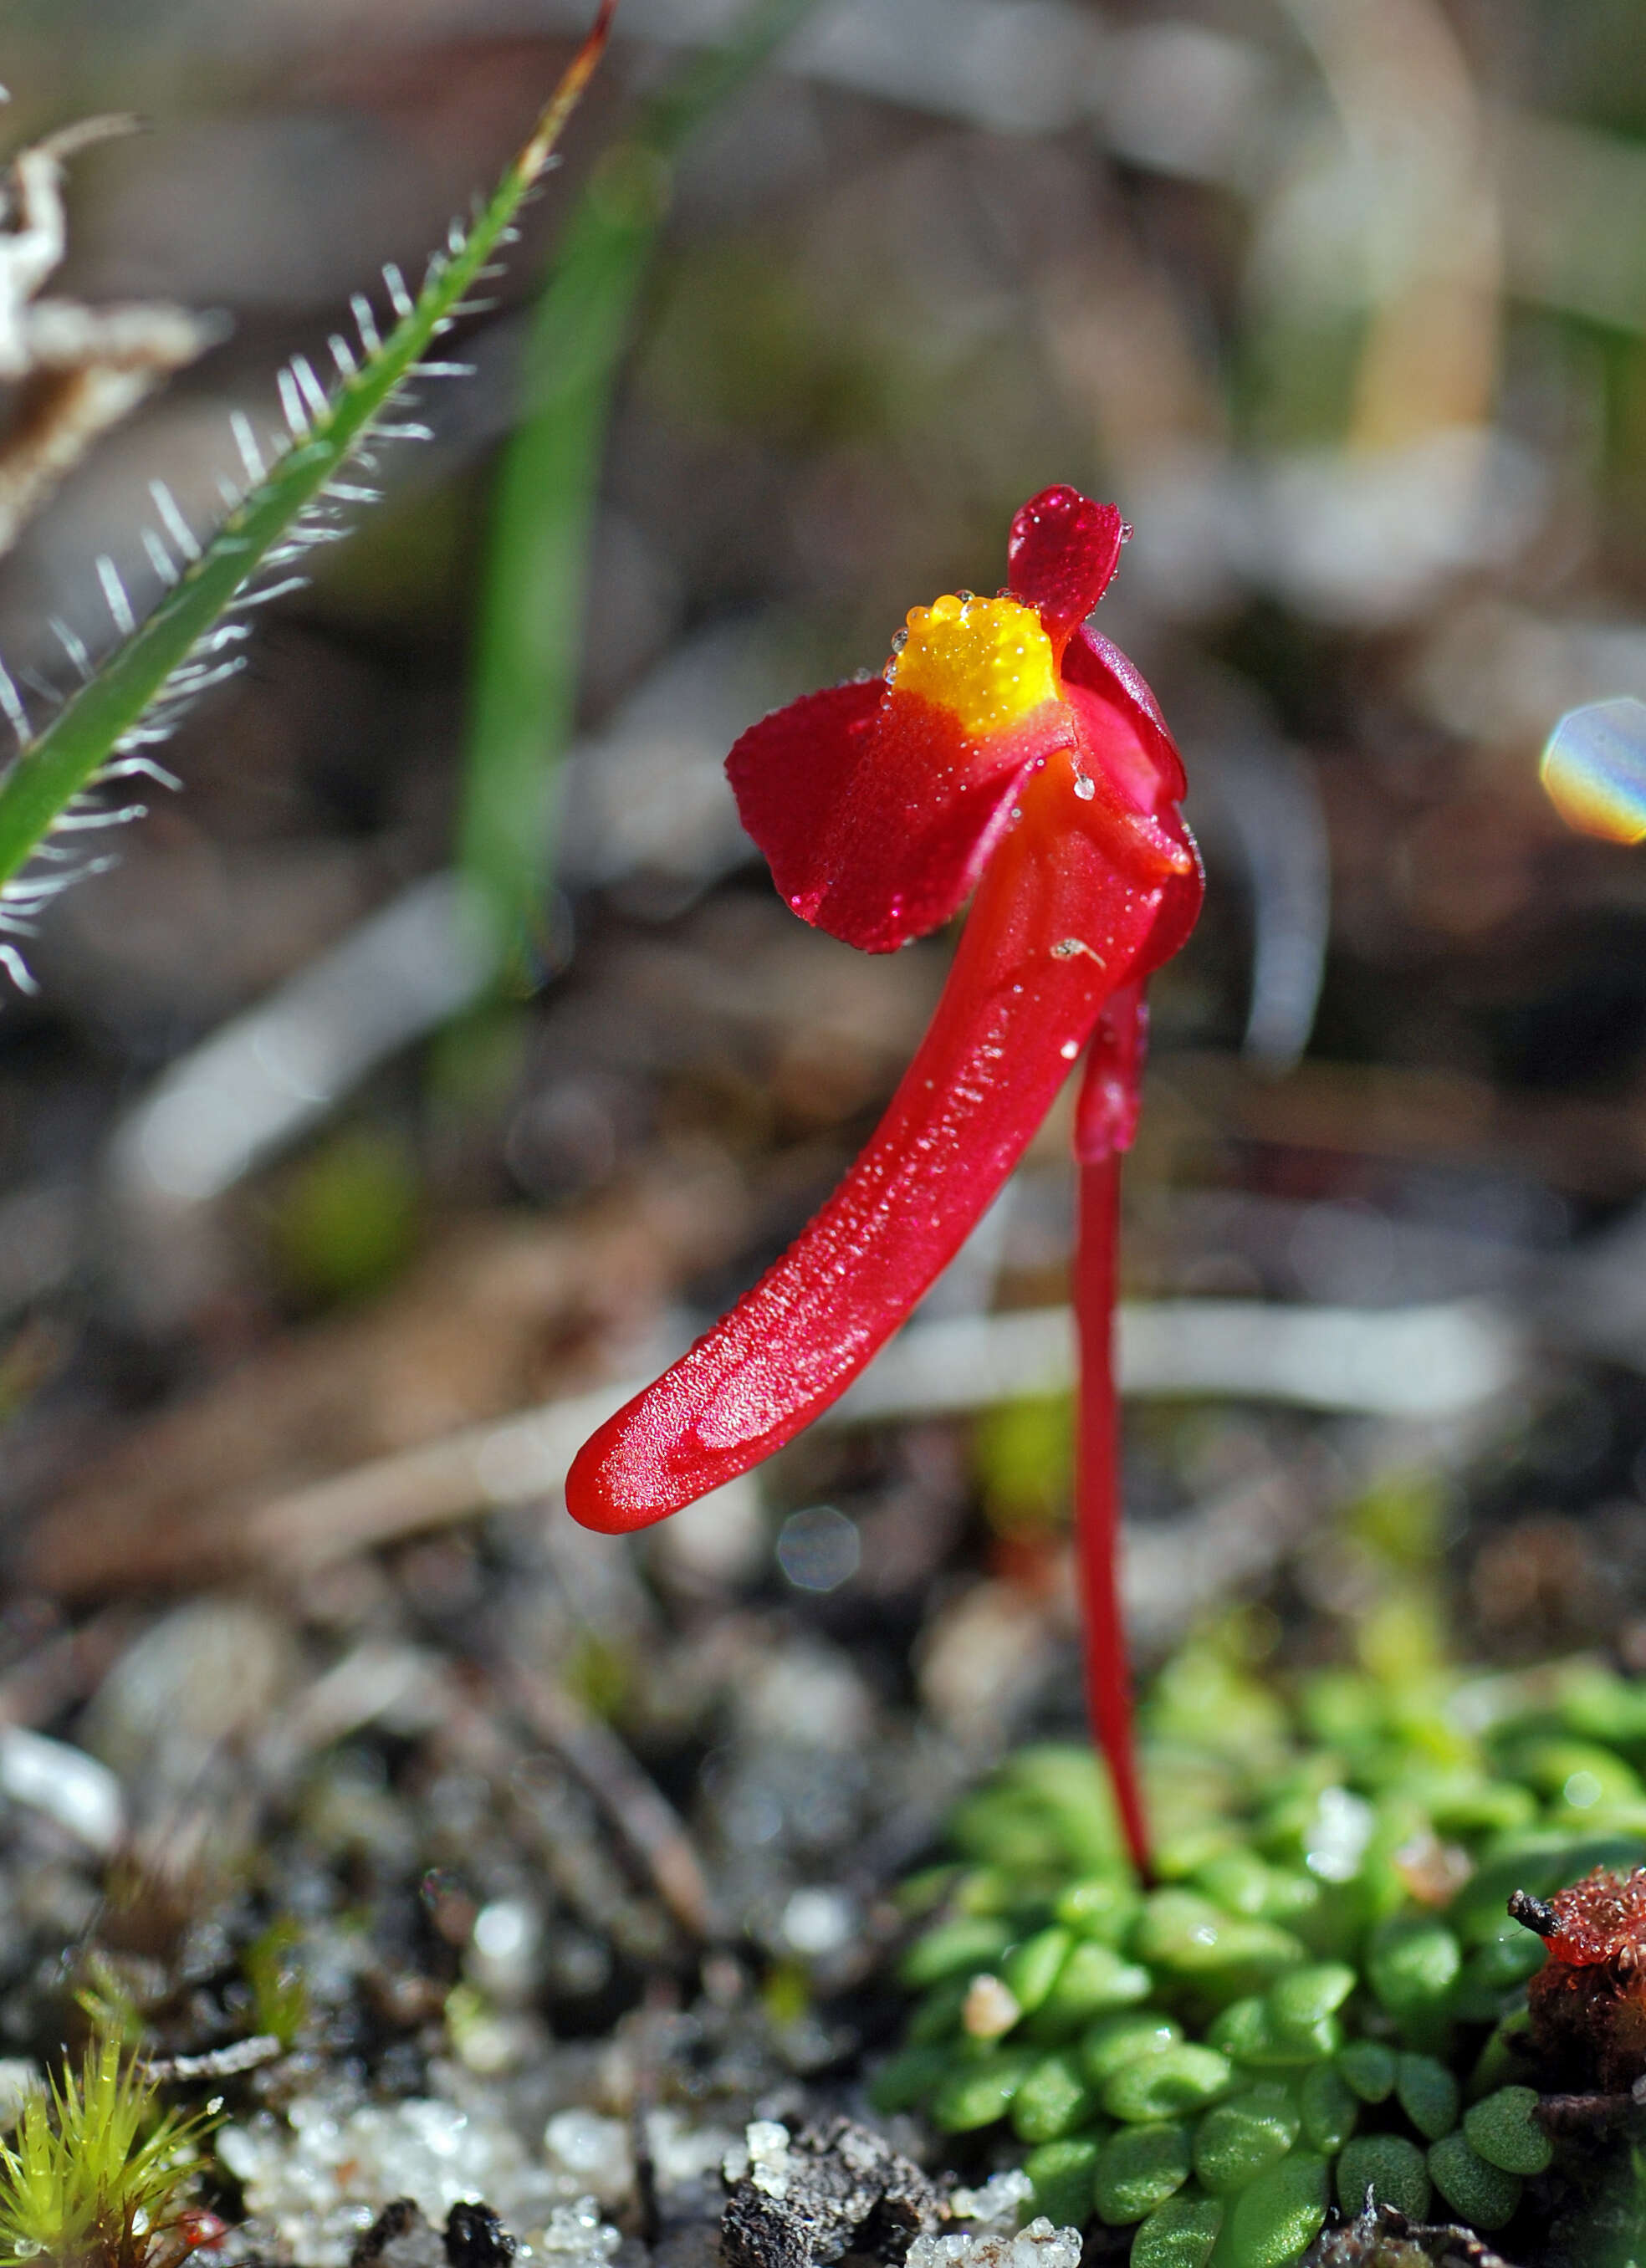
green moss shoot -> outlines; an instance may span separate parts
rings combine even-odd
[[[122,2065],[120,2042],[108,2037],[87,2048],[79,2073],[68,2067],[49,2088],[29,2096],[10,2145],[0,2142],[0,2264],[50,2261],[55,2268],[143,2268],[155,2239],[176,2220],[202,2121],[171,2112],[158,2116],[154,2086],[134,2064]]]

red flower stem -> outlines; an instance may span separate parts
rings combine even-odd
[[[1122,1831],[1134,1865],[1145,1883],[1152,1878],[1151,1849],[1136,1757],[1131,1683],[1120,1582],[1121,1523],[1118,1413],[1113,1351],[1122,1155],[1134,1132],[1147,1025],[1140,985],[1128,986],[1109,1004],[1092,1039],[1077,1116],[1078,1226],[1074,1278],[1081,1362],[1076,1439],[1076,1552],[1085,1645],[1085,1679],[1089,1724],[1106,1760]]]
[[[1118,1153],[1079,1167],[1079,1221],[1075,1281],[1081,1360],[1076,1460],[1077,1556],[1084,1628],[1086,1687],[1089,1722],[1108,1764],[1117,1808],[1129,1852],[1140,1876],[1148,1881],[1151,1870],[1149,1839],[1136,1762],[1130,1675],[1119,1580],[1120,1508],[1118,1410],[1112,1347],[1121,1160]]]

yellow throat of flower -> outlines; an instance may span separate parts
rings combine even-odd
[[[884,674],[891,686],[948,708],[969,738],[980,738],[1012,725],[1045,701],[1058,696],[1058,680],[1052,648],[1036,610],[1015,600],[949,594],[907,613],[907,629]]]

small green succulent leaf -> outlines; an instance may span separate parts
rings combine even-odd
[[[1489,2232],[1501,2228],[1511,2219],[1518,2205],[1523,2187],[1521,2177],[1494,2166],[1478,2154],[1462,2132],[1456,2132],[1434,2143],[1428,2153],[1428,2169],[1435,2185],[1454,2211],[1476,2228]]]
[[[1059,2052],[1044,2058],[1023,2077],[1012,2099],[1010,2116],[1014,2132],[1023,2140],[1041,2144],[1067,2137],[1089,2122],[1097,2107],[1097,2093],[1087,2081],[1075,2058]]]
[[[1383,2043],[1367,2040],[1349,2043],[1336,2058],[1336,2067],[1356,2095],[1364,2102],[1377,2105],[1394,2093],[1398,2073],[1396,2054]]]
[[[1236,2268],[1286,2268],[1300,2258],[1324,2224],[1329,2202],[1328,2169],[1324,2158],[1310,2153],[1295,2151],[1244,2190],[1233,2202],[1228,2229],[1229,2253]]]
[[[1416,2053],[1404,2053],[1398,2059],[1395,2093],[1402,2109],[1418,2131],[1432,2141],[1450,2132],[1458,2121],[1459,2086],[1453,2073],[1436,2058]]]
[[[1424,2153],[1418,2146],[1402,2136],[1381,2134],[1351,2140],[1343,2150],[1337,2164],[1338,2200],[1345,2214],[1352,2218],[1361,2213],[1369,2193],[1374,2203],[1391,2205],[1413,2220],[1420,2220],[1428,2213],[1432,2187]]]
[[[1303,2073],[1297,2089],[1303,2132],[1311,2148],[1330,2155],[1340,2150],[1354,2131],[1359,2115],[1359,2100],[1339,2069],[1332,2063],[1321,2063]]]
[[[1296,2100],[1283,2085],[1271,2081],[1233,2097],[1207,2112],[1196,2128],[1193,2146],[1194,2172],[1202,2187],[1215,2197],[1241,2191],[1287,2155],[1298,2138],[1302,2117]]]
[[[1125,2067],[1144,2058],[1155,2056],[1183,2041],[1182,2026],[1156,2009],[1121,2010],[1099,2019],[1081,2036],[1079,2050],[1081,2066],[1089,2081],[1099,2087]]]
[[[1174,2196],[1155,2209],[1137,2229],[1130,2257],[1131,2268],[1209,2268],[1224,2219],[1224,2208],[1220,2200],[1185,2191]]]
[[[1036,2210],[1060,2228],[1083,2226],[1093,2211],[1095,2171],[1102,2144],[1099,2135],[1087,2134],[1047,2143],[1030,2152],[1023,2168],[1034,2185]]]
[[[1111,2226],[1122,2227],[1143,2219],[1188,2181],[1193,2161],[1189,2128],[1175,2120],[1123,2127],[1104,2144],[1098,2155],[1094,2177],[1094,2192],[1098,2215]]]
[[[1118,2120],[1138,2124],[1177,2117],[1206,2109],[1229,2091],[1234,2081],[1234,2068],[1224,2056],[1207,2047],[1184,2043],[1129,2064],[1103,2083],[1100,2098],[1103,2109]]]
[[[959,2064],[939,2087],[932,2100],[931,2111],[934,2123],[944,2131],[953,2132],[971,2132],[993,2123],[1006,2115],[1020,2086],[1038,2059],[1032,2051],[1005,2051]]]
[[[1472,2106],[1464,2118],[1464,2132],[1471,2146],[1486,2162],[1510,2174],[1524,2176],[1543,2173],[1553,2163],[1554,2149],[1548,2137],[1535,2117],[1539,2096],[1531,2087],[1509,2086],[1499,2089]]]

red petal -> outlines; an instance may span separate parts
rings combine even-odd
[[[1194,837],[1176,814],[1171,815],[1171,831],[1178,836],[1194,859],[1192,873],[1173,875],[1163,887],[1159,910],[1137,963],[1137,975],[1145,976],[1176,954],[1193,930],[1200,912],[1205,891],[1204,870]]]
[[[1011,596],[1037,609],[1046,630],[1055,641],[1066,636],[1094,609],[1112,577],[1118,559],[1124,526],[1117,505],[1096,503],[1066,484],[1047,489],[1022,506],[1014,519],[1008,540],[1008,587]]]
[[[921,696],[893,690],[889,696],[831,843],[834,876],[814,916],[819,927],[862,950],[889,951],[932,931],[953,917],[973,889],[1010,820],[1027,777],[1059,742],[1073,739],[1074,724],[1060,703],[1046,703],[1020,726],[975,742],[964,736],[950,711]]]
[[[725,763],[743,826],[767,859],[776,885],[794,910],[811,923],[830,880],[830,845],[846,801],[847,791],[889,691],[883,680],[847,682],[798,699],[750,727],[736,741]]]
[[[1097,832],[1059,823],[1056,813],[1078,811],[1068,760],[1055,760],[1026,796],[1025,822],[1007,835],[982,884],[934,1020],[875,1134],[844,1182],[782,1259],[683,1359],[598,1431],[578,1455],[567,1481],[567,1506],[582,1524],[612,1534],[646,1526],[751,1467],[790,1439],[844,1391],[949,1260],[1021,1155],[1112,990],[1127,980],[1153,926],[1163,893],[1118,877]]]
[[[1026,777],[1075,730],[1062,703],[1047,702],[1012,730],[970,740],[947,707],[872,681],[805,697],[742,734],[727,762],[744,826],[768,858],[779,890],[801,917],[860,950],[891,951],[949,920],[968,896],[1008,824]]]
[[[1140,1108],[1142,1074],[1147,1054],[1148,1020],[1141,974],[1106,1001],[1089,1040],[1076,1108],[1074,1154],[1082,1166],[1097,1165],[1130,1149],[1134,1142]],[[1102,1327],[1109,1329],[1111,1300],[1102,1309]],[[1082,1261],[1088,1255],[1083,1225],[1078,1248]],[[1081,1307],[1082,1329],[1089,1319]]]
[[[1162,801],[1180,802],[1188,784],[1180,756],[1150,686],[1129,658],[1117,645],[1082,625],[1069,640],[1062,657],[1060,673],[1067,682],[1102,696],[1129,718],[1162,785]]]

